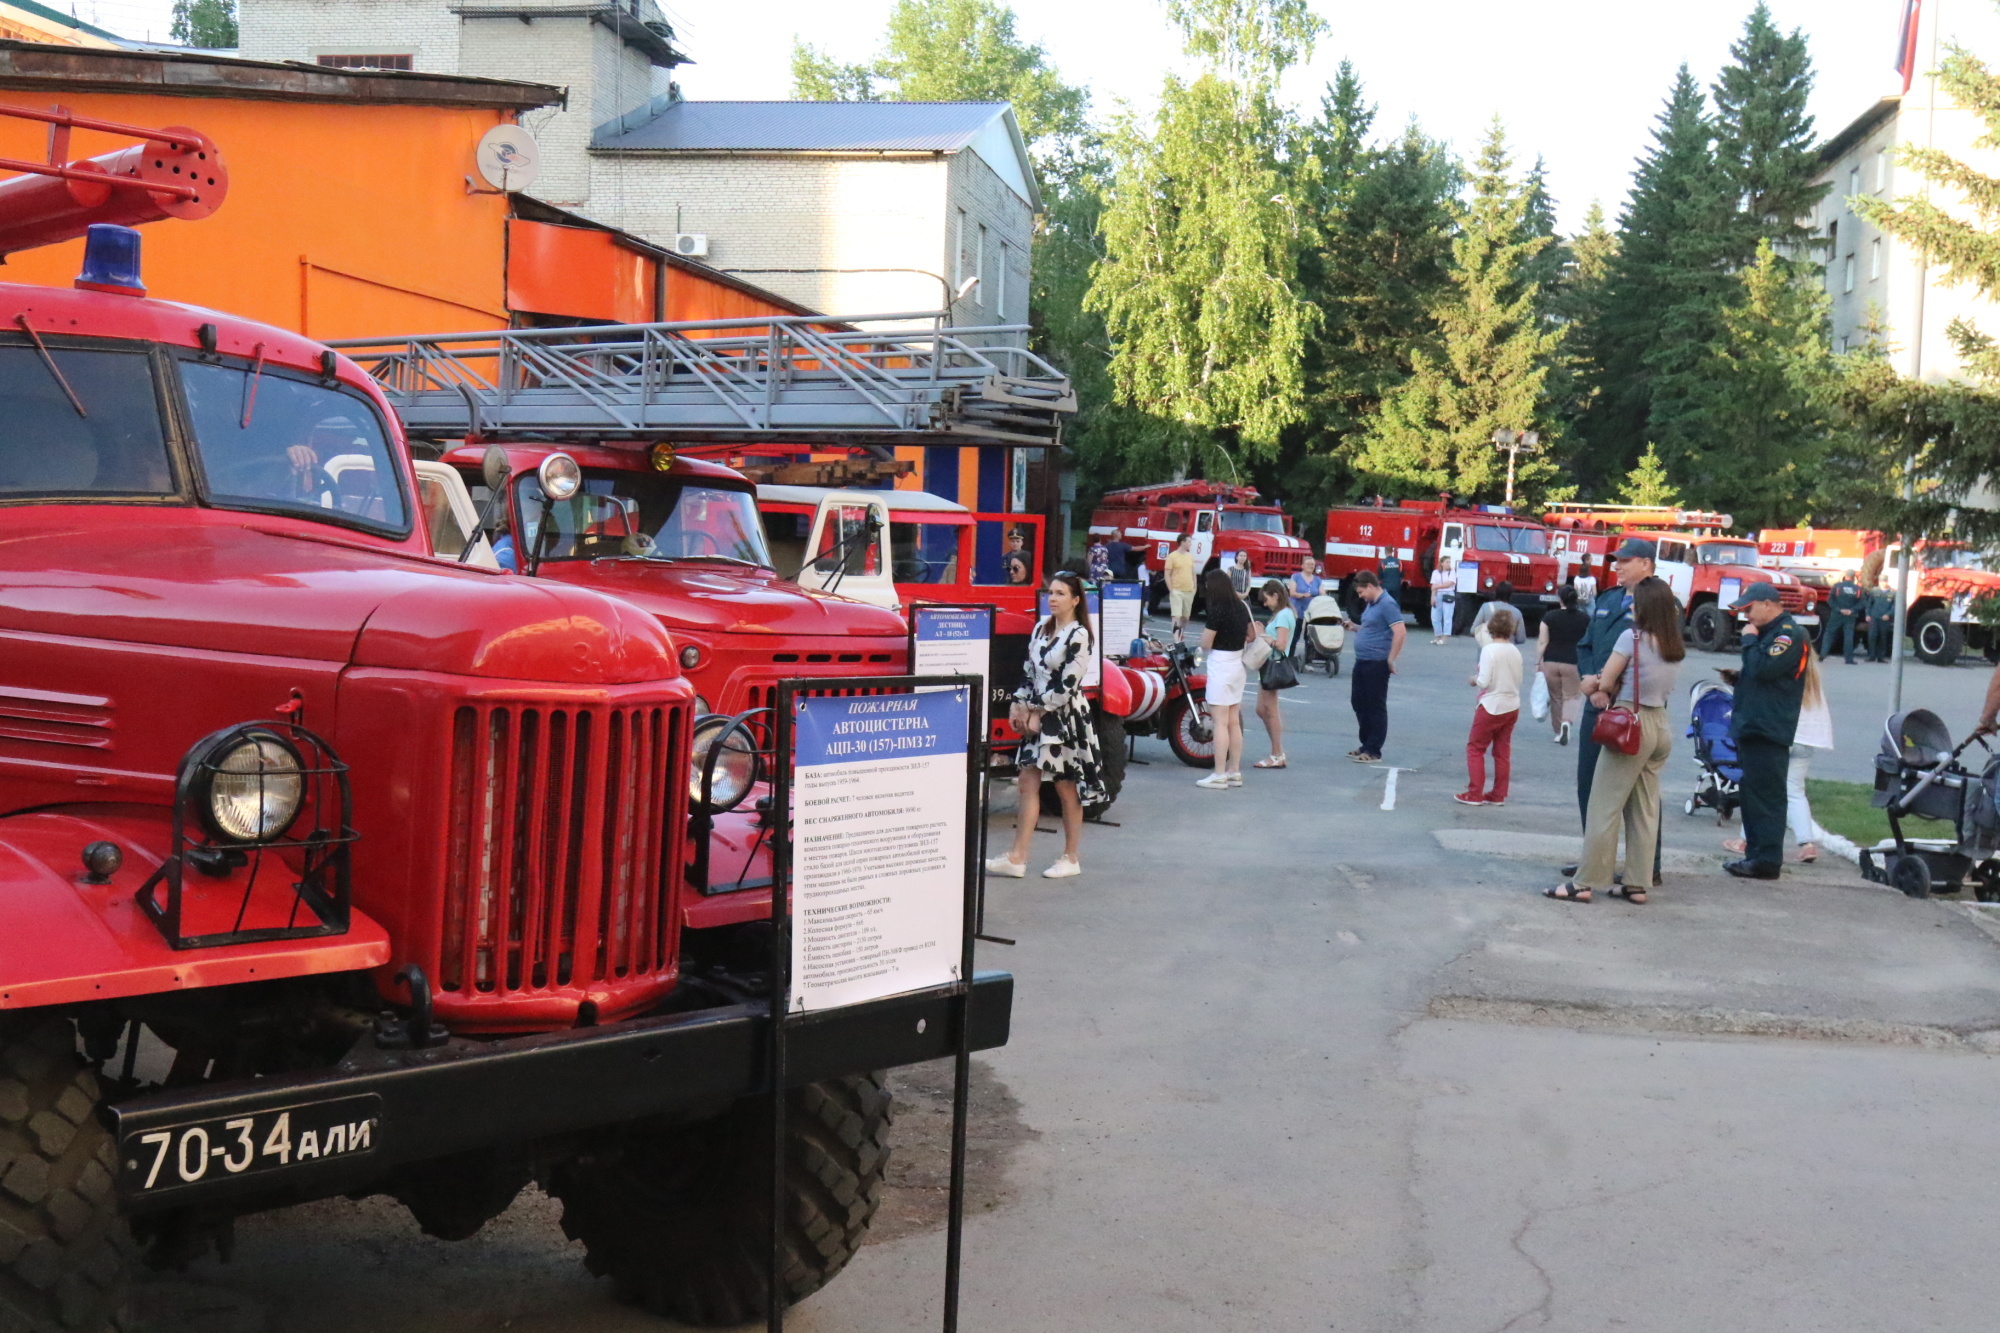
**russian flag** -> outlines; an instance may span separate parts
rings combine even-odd
[[[1903,14],[1899,31],[1899,47],[1896,67],[1902,78],[1902,92],[1906,96],[1911,88],[1917,63],[1917,51],[1918,33],[1922,0],[1905,0]]]

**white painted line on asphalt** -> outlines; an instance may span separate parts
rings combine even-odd
[[[1386,770],[1387,775],[1384,796],[1379,808],[1386,811],[1395,809],[1398,780],[1398,775],[1403,769],[1392,767]]]

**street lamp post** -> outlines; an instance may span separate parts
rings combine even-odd
[[[1495,446],[1507,450],[1508,456],[1505,503],[1511,506],[1513,499],[1517,457],[1524,452],[1531,455],[1538,451],[1540,442],[1538,432],[1532,430],[1518,431],[1506,428],[1500,428],[1493,431],[1492,442]]]

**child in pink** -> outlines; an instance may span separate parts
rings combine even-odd
[[[1509,606],[1497,605],[1480,632],[1482,644],[1477,672],[1468,682],[1481,690],[1466,747],[1468,789],[1454,797],[1461,803],[1503,805],[1507,797],[1511,766],[1511,739],[1521,706],[1520,689],[1523,676],[1523,658],[1513,641],[1517,612]],[[1485,786],[1485,757],[1490,748],[1493,757],[1494,779],[1490,791]]]

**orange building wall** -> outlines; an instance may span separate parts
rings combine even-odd
[[[212,307],[324,338],[477,329],[505,324],[505,196],[466,191],[478,137],[509,114],[491,110],[77,92],[62,102],[78,113],[147,126],[186,125],[214,140],[230,173],[230,194],[216,214],[203,222],[163,221],[142,227],[145,282],[152,297]],[[80,266],[82,241],[16,254],[0,270],[0,280],[68,285]],[[46,155],[45,126],[0,119],[0,155],[40,160]],[[130,143],[79,130],[72,140],[72,156],[89,156]],[[29,94],[5,90],[0,101],[32,106]]]

